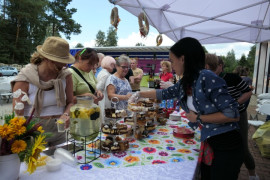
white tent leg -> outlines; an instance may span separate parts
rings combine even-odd
[[[270,41],[268,42],[263,42],[259,44],[256,45],[256,50],[254,67],[253,80],[253,85],[255,88],[255,94],[259,94],[263,93],[270,92],[270,89],[266,87],[269,86],[269,82],[268,78],[270,71],[269,73],[269,68],[270,62],[269,64],[270,58]]]

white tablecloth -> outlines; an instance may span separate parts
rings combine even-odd
[[[62,164],[61,170],[54,172],[48,172],[45,168],[39,169],[32,174],[24,173],[26,169],[25,163],[21,165],[20,180],[73,180],[77,179],[82,180],[86,179],[89,180],[94,180],[98,179],[103,180],[147,180],[156,180],[160,179],[165,180],[189,180],[194,179],[194,175],[196,174],[197,161],[188,161],[183,163],[175,163],[152,165],[138,166],[119,168],[104,169],[100,169],[93,171],[83,171],[65,164]]]
[[[72,167],[66,164],[62,164],[61,170],[54,172],[48,172],[44,167],[36,171],[31,175],[24,173],[26,169],[26,165],[24,163],[21,165],[20,180],[71,180],[76,179],[83,180],[85,179],[90,180],[94,179],[107,180],[107,179],[114,180],[159,180],[159,179],[166,180],[191,180],[195,178],[197,174],[197,166],[198,156],[196,156],[193,161],[186,161],[174,163],[159,164],[151,165],[143,165],[127,167],[121,167],[105,168],[86,170],[81,170],[77,167]],[[173,121],[168,121],[167,124],[172,125]],[[182,121],[187,119],[182,117]]]

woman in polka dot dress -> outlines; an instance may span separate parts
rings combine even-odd
[[[186,113],[190,126],[195,129],[199,126],[201,127],[201,140],[202,142],[199,160],[201,163],[201,179],[211,180],[212,179],[237,180],[243,160],[243,148],[238,126],[237,122],[239,119],[238,105],[234,99],[228,94],[227,87],[225,81],[209,70],[204,69],[205,65],[205,53],[199,41],[193,38],[188,37],[180,40],[171,47],[169,55],[176,74],[183,77],[174,85],[166,89],[161,89],[139,92],[135,93],[129,100],[130,102],[134,101],[139,97],[155,98],[160,100],[177,98],[181,107]]]

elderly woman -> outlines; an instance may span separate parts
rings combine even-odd
[[[97,84],[97,90],[99,90],[103,92],[104,92],[105,86],[105,85],[107,78],[112,74],[110,74],[113,70],[115,68],[116,62],[114,58],[110,56],[105,56],[102,61],[101,64],[102,69],[98,75],[97,78],[98,83]]]
[[[105,104],[105,108],[111,108],[111,101],[115,101],[114,97],[118,98],[119,101],[116,106],[116,109],[126,109],[128,104],[127,100],[128,100],[131,95],[132,90],[128,80],[125,77],[129,69],[130,61],[129,57],[125,55],[121,55],[117,61],[116,62],[116,69],[117,71],[107,79],[105,87],[106,87]]]
[[[19,111],[15,109],[16,115],[26,116],[30,116],[32,109],[35,109],[34,116],[39,118],[43,129],[48,132],[53,132],[53,136],[47,140],[48,146],[52,146],[65,142],[65,133],[58,133],[55,121],[58,117],[69,123],[69,110],[72,105],[73,94],[71,72],[66,68],[66,65],[74,62],[74,57],[69,52],[69,46],[68,42],[61,38],[57,37],[48,37],[42,45],[37,46],[37,51],[32,56],[30,60],[31,63],[21,70],[17,77],[11,82],[13,93],[19,89],[20,89],[29,96],[30,103],[23,102],[25,107]],[[13,106],[17,105],[23,95],[17,98],[13,98]]]
[[[96,89],[97,80],[96,79],[93,72],[94,68],[95,68],[99,61],[97,53],[94,49],[90,48],[84,48],[76,53],[75,58],[75,63],[71,66],[70,70],[72,74],[73,86],[73,92],[75,96],[89,96],[93,97],[95,103],[103,99],[103,95],[101,91]]]
[[[115,59],[113,57],[109,56],[105,56],[101,62],[101,65],[102,69],[99,73],[97,77],[97,82],[98,80],[97,86],[97,90],[99,90],[104,94],[105,94],[104,89],[105,91],[105,84],[108,78],[111,74],[111,73],[115,67],[116,63]],[[102,113],[104,114],[105,98],[103,100],[99,102],[100,108]]]

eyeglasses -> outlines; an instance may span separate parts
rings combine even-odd
[[[119,66],[123,69],[128,69],[130,67],[126,66]]]

